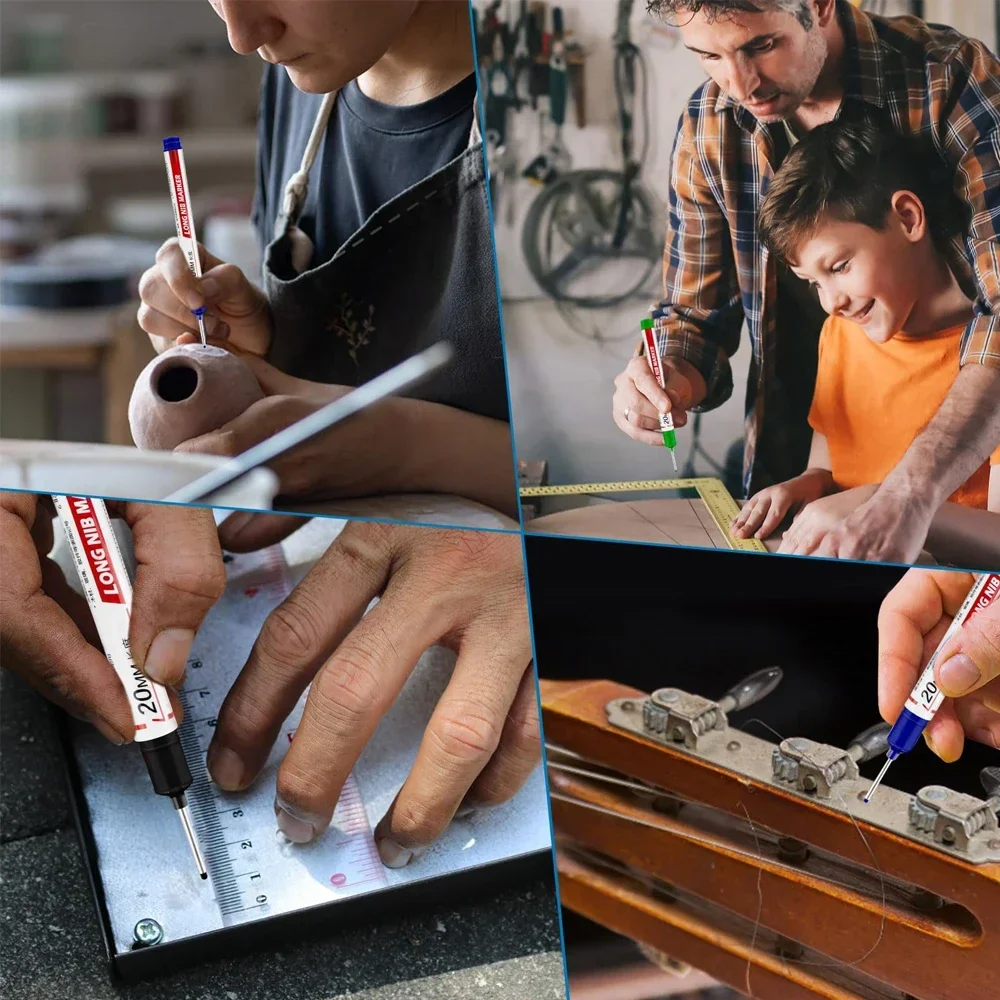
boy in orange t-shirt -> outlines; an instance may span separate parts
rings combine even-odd
[[[974,308],[948,268],[940,247],[963,228],[946,180],[942,187],[931,160],[910,138],[898,136],[867,113],[854,121],[843,118],[810,131],[792,150],[773,179],[761,207],[759,226],[762,241],[799,276],[817,289],[821,305],[830,314],[820,334],[817,376],[809,421],[814,432],[808,467],[799,477],[764,489],[749,499],[731,525],[735,536],[766,538],[794,511],[799,512],[782,541],[781,551],[807,554],[815,549],[831,520],[839,521],[870,496],[937,411],[958,374],[961,339]],[[1000,532],[1000,520],[982,512],[1000,512],[1000,444],[997,450],[944,505],[934,521],[958,536],[959,560],[974,547],[978,531]]]

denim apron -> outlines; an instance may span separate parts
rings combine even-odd
[[[326,263],[310,268],[313,245],[297,223],[306,199],[313,165],[337,99],[335,93],[325,96],[297,172],[287,181],[273,239],[264,251],[263,282],[273,317],[274,334],[268,360],[283,372],[312,381],[352,386],[361,384],[433,343],[447,339],[456,350],[449,368],[411,392],[412,396],[505,421],[509,419],[491,226],[482,141],[475,117],[467,148],[453,160],[377,209]]]

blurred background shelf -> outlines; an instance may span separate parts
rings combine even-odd
[[[80,158],[85,169],[92,172],[136,168],[163,168],[161,137],[145,135],[110,135],[84,140],[80,145]],[[182,137],[186,163],[190,165],[240,163],[253,159],[256,148],[256,131],[252,128],[182,130]]]

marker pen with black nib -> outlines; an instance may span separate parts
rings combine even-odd
[[[195,837],[185,795],[193,780],[178,736],[178,724],[166,689],[149,678],[134,664],[129,647],[129,626],[132,596],[131,580],[103,500],[76,496],[52,496],[56,511],[66,533],[81,583],[106,655],[123,684],[132,710],[135,729],[135,741],[141,752],[156,793],[170,798],[180,820],[201,878],[207,879],[207,871]]]

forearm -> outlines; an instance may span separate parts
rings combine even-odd
[[[935,514],[924,546],[939,561],[960,567],[976,569],[1000,565],[1000,513],[969,507],[947,501]]]
[[[794,485],[805,503],[809,503],[840,490],[834,480],[831,472],[827,469],[820,467],[809,467],[801,474],[789,482]]]
[[[454,494],[486,505],[514,518],[518,517],[518,502],[515,481],[510,427],[508,423],[440,404],[420,400],[395,399],[394,425],[405,429],[403,454],[395,476],[397,489],[406,492],[429,492]]]
[[[947,498],[978,469],[1000,442],[1000,369],[979,364],[967,364],[962,368],[945,400],[932,420],[920,433],[897,465],[884,480],[880,492],[896,496],[916,512],[936,511],[946,502]]]

